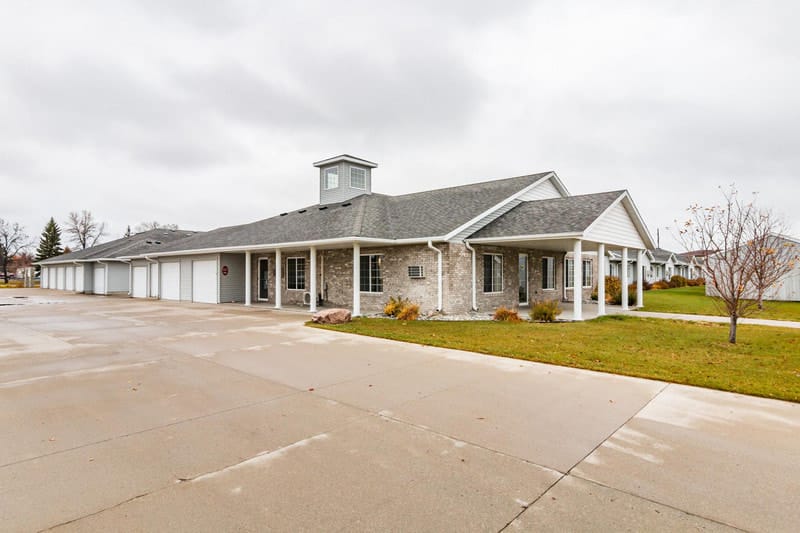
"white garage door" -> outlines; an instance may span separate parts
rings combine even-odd
[[[192,261],[192,301],[204,303],[217,303],[217,281],[216,277],[217,265],[217,260],[205,260],[201,261]]]
[[[95,266],[93,273],[93,294],[105,294],[106,290],[105,283],[105,266]]]
[[[158,269],[159,265],[153,262],[150,266],[150,297],[158,297],[159,293],[159,280]]]
[[[64,289],[65,273],[65,268],[63,267],[58,267],[57,270],[57,283],[56,287],[59,291]]]
[[[161,298],[167,300],[180,300],[180,264],[176,262],[171,263],[161,263]]]
[[[75,290],[78,292],[84,292],[84,268],[81,264],[75,268]]]
[[[135,298],[147,298],[147,266],[137,266],[133,268],[133,279],[132,296]]]
[[[42,288],[50,288],[49,285],[50,280],[49,279],[49,267],[44,267],[41,269],[40,280],[40,284]]]
[[[69,291],[73,291],[75,289],[74,284],[74,267],[68,265],[65,270],[65,277],[66,275],[65,284],[65,289]]]

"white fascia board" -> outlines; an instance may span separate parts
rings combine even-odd
[[[463,224],[444,236],[444,240],[450,240],[464,230],[483,219],[510,202],[515,200],[540,184],[550,179],[556,175],[552,171],[538,180],[509,197],[503,200],[494,206],[480,214]]]
[[[118,258],[127,260],[134,259],[140,259],[148,257],[163,257],[193,255],[200,255],[214,253],[222,253],[241,252],[261,250],[273,250],[289,248],[302,248],[314,246],[322,248],[328,246],[346,244],[371,244],[391,246],[410,244],[426,244],[430,241],[437,242],[445,241],[444,236],[407,239],[385,239],[362,237],[354,237],[335,239],[278,243],[244,245],[187,250],[181,250],[159,253],[149,252],[145,255],[125,256]]]
[[[538,234],[539,235],[524,235],[495,237],[473,238],[464,239],[464,242],[482,244],[500,243],[504,242],[515,241],[540,240],[555,240],[567,238],[577,239],[582,238],[583,234],[580,232],[570,232],[568,233]]]
[[[32,262],[31,265],[42,266],[46,266],[64,264],[70,264],[90,262],[95,260],[85,259],[73,259],[69,260],[61,260],[42,262]]]
[[[562,196],[567,197],[572,196],[571,194],[555,172],[551,172],[549,178],[553,183],[556,188],[562,193]]]
[[[639,232],[645,245],[645,249],[650,249],[654,248],[654,242],[638,210],[632,200],[627,190],[622,192],[618,198],[603,211],[583,232],[588,234],[600,220],[618,204],[624,202],[624,206],[629,215],[633,212],[632,222]]]
[[[313,163],[313,167],[320,167],[331,164],[337,162],[343,161],[369,167],[370,168],[375,168],[378,166],[376,163],[366,160],[343,154],[343,155],[333,157],[329,158],[319,161]]]

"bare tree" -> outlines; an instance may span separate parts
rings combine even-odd
[[[68,219],[64,227],[72,242],[76,243],[81,249],[85,249],[98,243],[100,239],[105,235],[105,223],[98,223],[94,218],[91,212],[83,209],[80,214],[76,212],[70,212]]]
[[[179,229],[177,224],[163,224],[156,221],[150,222],[143,222],[134,227],[134,232],[139,233],[151,230],[158,229],[177,230]]]
[[[719,205],[708,207],[693,205],[688,208],[689,218],[682,225],[679,236],[686,249],[700,249],[709,251],[705,259],[705,270],[706,284],[718,307],[730,318],[728,341],[735,344],[739,318],[746,317],[759,307],[760,300],[767,288],[774,285],[786,272],[784,254],[776,252],[775,237],[784,227],[771,211],[758,209],[754,201],[746,202],[740,199],[734,185],[722,192],[724,201]]]
[[[2,265],[4,282],[8,284],[8,266],[12,259],[29,246],[29,237],[24,231],[23,227],[17,223],[9,223],[0,217],[0,262]]]
[[[787,228],[782,219],[773,215],[771,211],[760,211],[753,222],[753,228],[749,244],[753,249],[752,282],[754,294],[748,296],[755,297],[759,311],[763,309],[763,301],[766,291],[773,287],[779,286],[785,276],[792,271],[800,259],[800,246],[794,241],[783,236],[787,233]]]

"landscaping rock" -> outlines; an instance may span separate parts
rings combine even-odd
[[[312,316],[312,322],[322,324],[342,324],[351,321],[351,313],[349,310],[340,308],[335,308],[333,309],[327,309],[319,311]]]

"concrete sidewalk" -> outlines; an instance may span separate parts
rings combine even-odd
[[[659,382],[304,328],[302,315],[239,307],[69,295],[36,290],[36,303],[0,306],[0,428],[0,520],[1,531],[27,531],[54,528],[69,531],[490,531],[703,530],[796,531],[800,518],[800,405]]]
[[[679,314],[671,313],[651,312],[634,310],[626,312],[616,310],[612,312],[619,314],[624,313],[633,316],[690,321],[701,322],[721,323],[728,324],[730,321],[729,317],[705,315]],[[737,321],[739,325],[754,325],[800,329],[800,322],[775,320],[746,318],[741,318]]]

